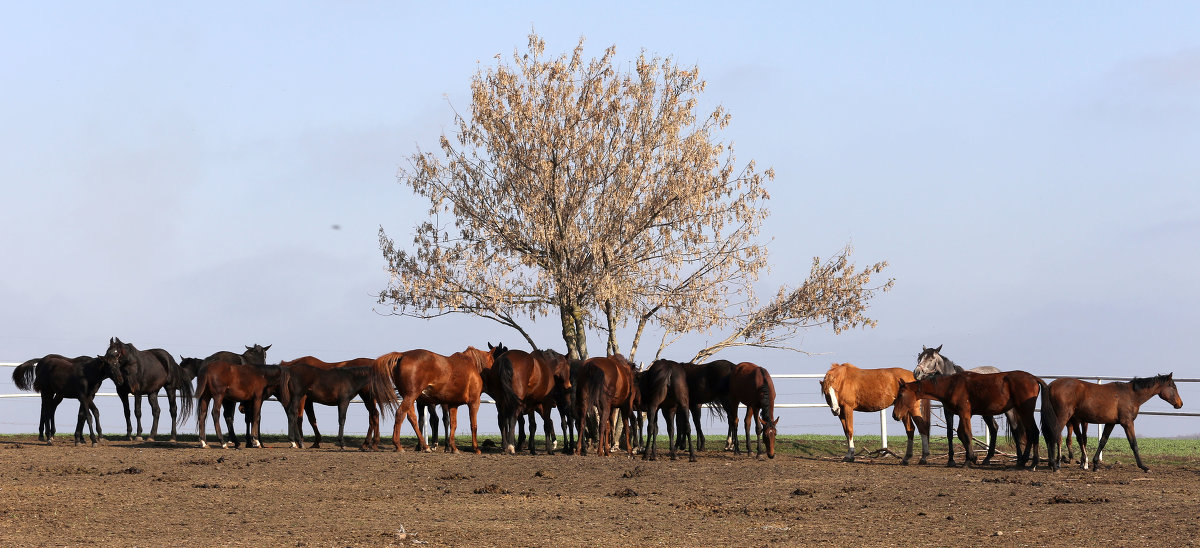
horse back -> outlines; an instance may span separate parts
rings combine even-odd
[[[886,368],[866,369],[850,366],[854,369],[843,368],[831,383],[843,405],[852,407],[854,411],[873,412],[888,408],[893,404],[897,396],[900,382],[913,382],[915,379],[912,371],[902,368]]]

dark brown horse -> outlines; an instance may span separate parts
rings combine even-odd
[[[196,379],[205,365],[218,361],[223,361],[235,364],[265,364],[267,351],[272,345],[263,346],[257,343],[252,346],[245,346],[246,350],[239,354],[231,351],[218,351],[205,358],[180,357],[179,364],[189,382]],[[223,403],[224,417],[235,446],[238,445],[233,424],[235,411],[238,407],[236,402],[230,400]],[[246,438],[251,440],[251,433],[252,421],[250,415],[245,415],[244,404],[242,411],[246,418]]]
[[[377,359],[369,358],[358,358],[336,362],[326,362],[311,356],[305,356],[293,360],[280,362],[280,366],[289,367],[301,364],[324,370],[347,367],[371,367],[377,370],[390,381],[392,371],[385,365],[379,363]],[[314,433],[314,441],[310,448],[319,448],[322,438],[317,425],[317,420],[314,410],[313,401],[306,401],[300,415],[306,415],[309,423]],[[365,436],[364,445],[370,443],[377,447],[380,440],[380,434],[378,422],[372,422]],[[385,413],[384,402],[377,400],[379,404],[376,413]],[[298,433],[302,440],[302,428]]]
[[[120,369],[98,357],[82,356],[72,359],[56,354],[50,354],[42,358],[26,361],[14,369],[12,379],[18,389],[36,391],[41,395],[42,401],[39,423],[39,438],[52,445],[55,432],[54,415],[63,398],[77,399],[80,403],[74,440],[75,446],[84,442],[82,430],[85,421],[88,425],[91,444],[96,446],[98,434],[102,436],[99,421],[99,414],[93,400],[103,380],[110,377],[117,384],[123,380]]]
[[[1140,457],[1133,424],[1141,405],[1154,396],[1158,396],[1176,409],[1182,408],[1183,403],[1178,393],[1172,373],[1148,378],[1135,378],[1128,382],[1117,382],[1097,384],[1072,378],[1058,379],[1049,384],[1049,407],[1044,402],[1042,420],[1053,468],[1058,471],[1059,465],[1056,453],[1063,426],[1073,427],[1080,446],[1082,468],[1087,469],[1086,442],[1086,423],[1105,424],[1092,464],[1093,471],[1098,468],[1099,456],[1116,424],[1120,424],[1124,430],[1138,467],[1145,471],[1150,470],[1143,463]],[[1052,409],[1053,414],[1048,416],[1047,408]]]
[[[514,439],[517,417],[523,413],[528,414],[530,435],[529,450],[531,455],[537,453],[532,439],[536,428],[535,415],[541,413],[545,431],[545,451],[549,454],[553,453],[551,442],[554,435],[554,426],[550,415],[557,391],[571,387],[569,362],[564,356],[552,350],[538,350],[531,353],[520,350],[509,350],[498,357],[493,368],[499,385],[499,393],[496,401],[504,451],[512,454],[516,452]]]
[[[776,394],[769,372],[764,368],[750,362],[741,362],[733,369],[730,379],[730,392],[725,413],[734,419],[731,423],[735,439],[734,450],[735,454],[739,453],[739,446],[736,442],[736,418],[739,404],[745,405],[747,409],[744,424],[746,435],[746,453],[750,454],[750,425],[752,416],[755,422],[757,454],[761,456],[764,450],[764,440],[768,458],[775,458],[775,441],[779,419],[773,416],[773,407]]]
[[[259,436],[262,401],[274,394],[286,406],[289,400],[288,385],[288,369],[276,365],[240,364],[218,361],[205,365],[198,378],[196,396],[199,401],[198,420],[198,434],[200,447],[207,447],[205,428],[205,416],[212,402],[212,421],[222,448],[229,447],[220,428],[220,417],[223,404],[227,400],[248,404],[244,411],[252,425],[252,431],[246,442],[247,447],[261,447]],[[231,431],[234,441],[236,447],[236,433]]]
[[[667,424],[670,459],[676,461],[676,413],[683,414],[679,424],[682,428],[679,435],[687,438],[687,446],[690,462],[695,462],[695,448],[689,433],[688,415],[690,406],[688,375],[684,364],[659,358],[645,371],[640,373],[637,380],[640,393],[640,406],[647,414],[648,423],[646,429],[647,443],[642,460],[656,460],[657,456],[658,413],[660,409]]]
[[[612,424],[609,419],[614,409],[619,410],[628,454],[632,457],[633,449],[629,439],[630,418],[637,401],[637,392],[634,381],[634,369],[631,363],[619,353],[612,356],[590,358],[583,363],[579,372],[576,394],[576,414],[580,419],[581,433],[576,449],[576,455],[585,455],[587,436],[582,434],[593,424],[598,444],[597,453],[609,457],[612,444]]]
[[[142,440],[141,401],[143,395],[148,396],[153,418],[149,438],[152,442],[156,436],[160,415],[160,406],[158,402],[158,391],[164,388],[167,395],[171,420],[171,441],[177,441],[177,424],[186,421],[192,410],[193,390],[189,376],[177,363],[171,354],[162,349],[139,350],[132,345],[114,337],[110,339],[110,343],[103,359],[120,369],[125,382],[117,383],[116,389],[123,406],[127,427],[127,437],[131,440]],[[130,409],[128,397],[131,393],[134,397],[134,413],[137,423],[137,434],[135,438],[130,417]],[[176,395],[178,389],[182,402],[182,409],[177,408]]]
[[[458,452],[454,437],[457,426],[457,408],[464,404],[468,406],[472,435],[472,448],[475,453],[480,453],[477,437],[477,416],[484,385],[484,374],[490,374],[495,358],[507,350],[503,345],[493,346],[489,343],[489,351],[469,347],[448,357],[422,349],[389,353],[377,359],[380,365],[390,370],[394,384],[402,400],[396,416],[393,437],[396,451],[403,451],[399,438],[403,420],[407,418],[417,435],[419,451],[430,451],[419,425],[415,407],[418,397],[424,396],[431,402],[448,406],[443,409],[450,417],[446,448],[447,452]]]
[[[1015,409],[1027,444],[1018,455],[1017,467],[1024,467],[1032,451],[1032,469],[1036,470],[1039,460],[1039,452],[1037,435],[1039,431],[1034,415],[1039,393],[1043,395],[1043,409],[1047,408],[1046,394],[1042,389],[1047,384],[1037,377],[1024,371],[1012,371],[985,374],[966,371],[957,374],[939,376],[908,383],[899,380],[899,389],[894,403],[893,418],[901,416],[902,410],[911,408],[917,399],[936,399],[942,403],[947,415],[956,415],[961,422],[957,433],[965,447],[967,464],[976,464],[977,460],[973,447],[970,442],[972,438],[970,420],[971,415],[997,415]],[[948,466],[954,466],[953,440],[949,440]]]
[[[368,366],[320,367],[299,363],[287,366],[289,372],[288,401],[286,408],[289,425],[289,439],[294,447],[303,448],[303,436],[300,416],[307,403],[311,420],[311,403],[337,406],[339,426],[337,447],[344,448],[344,426],[349,403],[356,396],[360,397],[369,414],[368,434],[364,439],[362,449],[378,450],[378,438],[380,413],[395,410],[397,398],[392,386],[391,377],[375,367],[375,360],[369,360]]]

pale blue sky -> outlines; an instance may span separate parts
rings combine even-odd
[[[110,336],[192,357],[253,343],[272,344],[271,361],[308,354],[341,359],[421,346],[446,353],[500,339],[515,346],[520,337],[496,324],[458,316],[426,321],[379,316],[372,295],[387,283],[375,233],[381,225],[402,244],[425,210],[394,177],[417,145],[431,149],[451,121],[451,106],[466,110],[470,75],[524,45],[531,27],[543,35],[551,52],[569,51],[582,34],[592,56],[614,43],[624,64],[643,49],[700,66],[707,105],[723,104],[735,117],[723,137],[735,143],[738,157],[776,168],[764,239],[770,239],[772,270],[763,288],[801,281],[812,255],[827,256],[852,241],[860,265],[887,259],[897,287],[872,303],[879,328],[840,335],[811,330],[801,342],[811,355],[732,349],[719,357],[760,362],[776,373],[821,373],[836,359],[866,367],[911,366],[922,345],[945,345],[944,353],[960,363],[1060,374],[1200,376],[1192,348],[1198,328],[1200,251],[1200,7],[1192,3],[1008,3],[991,9],[958,4],[748,5],[681,3],[646,9],[638,3],[580,7],[548,2],[517,7],[454,5],[231,3],[192,8],[151,3],[13,4],[4,8],[0,44],[4,106],[0,111],[0,182],[6,207],[0,238],[7,266],[0,280],[0,362],[49,354],[101,354]],[[825,411],[788,411],[789,431],[836,431],[836,422]],[[1138,432],[1157,436],[1200,431],[1195,419],[1140,419]],[[779,381],[780,401],[818,401],[816,381]],[[534,328],[540,343],[562,348],[555,317]],[[37,423],[0,420],[0,430],[32,431]],[[698,339],[668,351],[668,357],[690,358]],[[1180,390],[1189,409],[1200,391],[1187,384]],[[591,333],[591,349],[603,348],[599,333]],[[105,414],[110,431],[120,420]]]

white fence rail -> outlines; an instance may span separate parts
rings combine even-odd
[[[1097,376],[1041,375],[1045,379],[1054,379],[1070,377],[1098,383],[1111,382],[1124,382],[1129,381],[1130,377]],[[828,408],[828,404],[823,401],[816,403],[800,403],[776,402],[775,408],[791,409],[808,408]],[[824,373],[817,374],[772,374],[772,380],[811,379],[824,379]],[[1173,416],[1182,417],[1200,417],[1200,413],[1192,412],[1141,411],[1139,415]],[[886,449],[887,445],[887,433],[888,411],[879,411],[880,421],[880,431],[882,447]],[[16,393],[14,394],[0,394],[0,399],[29,398],[41,397],[35,393]],[[1193,383],[1200,382],[1200,378],[1175,378],[1175,383]],[[0,367],[17,367],[20,363],[8,362],[0,362]],[[114,397],[118,394],[111,392],[100,392],[97,396]],[[1096,425],[1098,438],[1100,434],[1100,425]],[[494,404],[492,400],[483,400],[483,403]],[[935,401],[934,407],[940,407]]]

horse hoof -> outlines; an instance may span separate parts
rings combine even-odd
[[[927,459],[923,458],[921,458],[918,462],[919,465],[926,465],[927,463]]]
[[[141,437],[140,435],[135,437],[131,440],[134,441],[140,442],[144,441],[142,435]]]
[[[909,461],[908,459],[904,459],[899,463],[903,466],[907,466],[909,465]]]
[[[320,447],[320,443],[318,442],[310,445],[310,448],[315,449],[319,449]]]
[[[844,458],[843,456],[842,462],[854,462],[854,460],[855,460],[853,456],[845,456]]]

